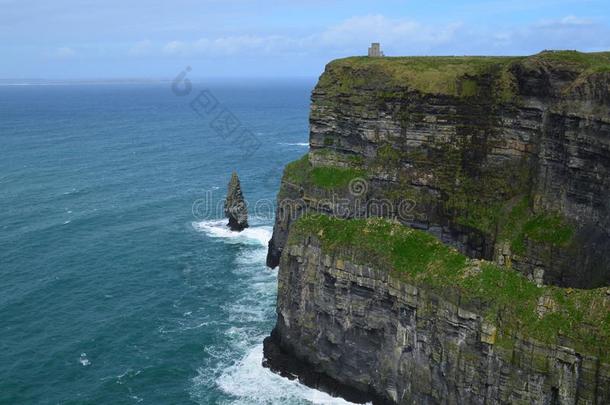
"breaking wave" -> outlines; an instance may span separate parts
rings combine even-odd
[[[277,285],[277,273],[265,267],[266,248],[273,229],[269,226],[255,226],[240,232],[234,232],[228,229],[225,220],[211,220],[193,223],[193,228],[211,238],[219,238],[230,244],[239,244],[242,248],[236,256],[231,270],[236,277],[239,287],[232,300],[222,307],[227,322],[222,341],[216,344],[205,347],[205,359],[193,381],[192,396],[202,404],[212,399],[205,396],[213,389],[220,390],[231,398],[220,402],[224,404],[310,404],[341,405],[350,403],[275,374],[262,366],[263,352],[262,340],[270,331],[275,315],[274,309]]]

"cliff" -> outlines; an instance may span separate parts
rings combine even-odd
[[[328,380],[313,379],[332,392],[342,395],[346,387],[362,391],[361,397],[348,390],[352,399],[372,399],[376,403],[424,404],[429,403],[469,404],[507,403],[538,404],[602,404],[610,402],[610,318],[610,289],[570,290],[554,287],[537,287],[520,274],[488,263],[469,259],[425,233],[379,219],[345,221],[324,216],[309,216],[299,219],[291,230],[288,244],[281,259],[278,287],[278,321],[273,335],[264,342],[270,365],[294,363],[281,357],[286,356],[300,360]]]
[[[286,167],[278,197],[276,220],[267,258],[269,267],[280,265],[276,329],[265,345],[266,365],[286,375],[296,374],[306,383],[356,398],[374,398],[378,403],[607,403],[609,333],[610,233],[610,53],[546,52],[528,57],[349,58],[330,62],[312,94],[309,153]],[[385,218],[378,223],[362,219]]]
[[[540,283],[583,288],[602,286],[610,284],[610,261],[605,252],[610,251],[610,53],[545,52],[528,58],[347,58],[330,63],[313,91],[310,119],[310,152],[306,160],[287,168],[278,201],[280,205],[267,265],[276,267],[291,221],[306,209],[349,217],[382,216],[396,218],[406,225],[427,230],[471,257],[489,259],[518,270]],[[348,182],[357,178],[361,189],[352,194]],[[337,200],[350,202],[338,206]],[[292,203],[299,198],[300,208]]]

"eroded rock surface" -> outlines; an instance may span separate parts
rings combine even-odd
[[[248,216],[247,205],[242,192],[240,182],[237,173],[233,172],[229,183],[224,207],[225,215],[229,220],[228,225],[231,230],[236,231],[241,231],[249,226],[248,223]]]

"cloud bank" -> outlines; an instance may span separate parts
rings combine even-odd
[[[533,24],[522,26],[470,27],[459,20],[443,24],[424,23],[411,19],[390,18],[383,15],[364,15],[350,18],[316,33],[302,36],[276,35],[242,35],[206,37],[190,41],[176,39],[162,43],[134,44],[131,55],[141,55],[145,52],[135,52],[146,45],[147,51],[172,57],[228,56],[287,55],[363,54],[370,42],[379,41],[389,55],[426,54],[525,53],[537,52],[543,49],[560,49],[571,48],[583,50],[595,50],[610,48],[610,26],[592,20],[569,15],[555,20],[541,20]]]

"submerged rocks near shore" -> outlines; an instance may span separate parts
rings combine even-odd
[[[247,206],[241,188],[239,178],[236,172],[233,172],[228,186],[227,195],[224,208],[225,215],[229,220],[228,225],[231,230],[239,232],[248,227],[248,215]]]

